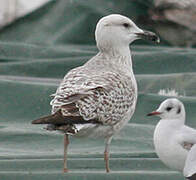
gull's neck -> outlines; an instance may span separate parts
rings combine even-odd
[[[183,118],[179,119],[164,119],[160,120],[158,124],[162,126],[172,127],[170,128],[174,129],[179,128],[179,127],[184,126],[185,122],[185,119]]]
[[[130,50],[128,44],[127,46],[123,45],[125,46],[118,45],[120,46],[108,46],[99,48],[100,50],[100,52],[107,54],[110,56],[130,56],[131,54],[130,55]]]
[[[115,46],[115,48],[113,47],[108,46],[107,48],[102,48],[98,47],[100,51],[99,55],[104,57],[105,64],[108,64],[110,68],[115,69],[118,71],[120,70],[123,74],[128,76],[131,78],[132,82],[133,83],[137,94],[137,83],[134,74],[132,64],[131,52],[129,46],[129,45],[125,46]],[[106,47],[105,45],[104,47]]]
[[[132,65],[131,52],[129,46],[118,46],[112,47],[108,46],[107,48],[101,48],[100,51],[106,58],[112,60],[113,62],[113,63],[121,65],[126,67],[132,70]]]

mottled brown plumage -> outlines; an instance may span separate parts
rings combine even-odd
[[[59,130],[65,132],[64,145],[64,172],[67,172],[66,158],[68,143],[69,145],[68,134],[78,137],[88,137],[95,138],[99,137],[105,139],[105,147],[104,158],[106,162],[106,171],[109,172],[109,145],[114,134],[120,131],[128,122],[134,113],[137,99],[137,86],[132,67],[132,61],[129,46],[130,43],[137,39],[144,38],[152,41],[159,42],[159,38],[154,33],[146,31],[145,32],[136,26],[129,18],[119,15],[109,15],[100,20],[97,25],[95,35],[99,53],[82,66],[69,71],[60,84],[51,102],[52,108],[52,115],[33,121],[33,123],[48,124],[46,130]]]

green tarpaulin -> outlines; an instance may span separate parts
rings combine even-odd
[[[171,179],[176,180],[183,179],[182,174],[167,168],[157,157],[154,150],[152,139],[154,128],[159,118],[147,118],[146,114],[157,108],[161,101],[168,98],[157,94],[162,89],[174,89],[181,95],[179,99],[184,102],[187,113],[187,124],[196,128],[196,53],[195,49],[177,48],[168,46],[164,43],[157,46],[141,41],[136,42],[132,47],[134,69],[139,89],[139,96],[136,111],[131,121],[119,134],[115,136],[111,144],[111,167],[112,171],[109,175],[105,173],[103,157],[104,144],[102,140],[72,139],[69,149],[68,165],[70,170],[68,174],[62,174],[63,160],[63,134],[45,131],[41,125],[31,125],[31,121],[39,117],[50,113],[50,95],[54,93],[60,81],[69,70],[84,63],[97,53],[94,37],[95,25],[100,18],[111,13],[117,13],[125,15],[136,21],[140,15],[145,16],[152,1],[126,0],[121,1],[111,0],[59,0],[50,2],[38,10],[14,22],[0,31],[0,180],[40,180],[44,179],[53,180],[69,179],[74,180],[108,179],[139,180],[162,180]],[[148,27],[138,24],[143,28],[148,29]]]

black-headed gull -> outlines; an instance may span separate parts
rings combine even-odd
[[[196,154],[196,146],[195,148],[196,140],[196,129],[194,129],[185,125],[185,114],[186,116],[185,109],[183,103],[179,100],[175,98],[170,98],[162,102],[157,110],[152,112],[147,115],[151,116],[155,115],[161,118],[159,122],[156,126],[153,139],[156,153],[163,162],[165,164],[172,169],[184,172],[184,176],[193,180],[196,176],[192,177],[196,171],[196,155],[193,158],[192,154]],[[195,160],[194,168],[193,166],[192,159]],[[186,166],[185,164],[186,161]]]

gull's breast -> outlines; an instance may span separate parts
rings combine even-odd
[[[176,138],[176,134],[174,129],[170,129],[169,127],[160,126],[162,125],[160,121],[159,123],[156,127],[154,134],[154,142],[155,150],[158,156],[164,163],[166,165],[171,168],[176,170],[181,171],[184,169],[185,162],[187,155],[187,153],[188,151],[182,147],[179,143]]]

